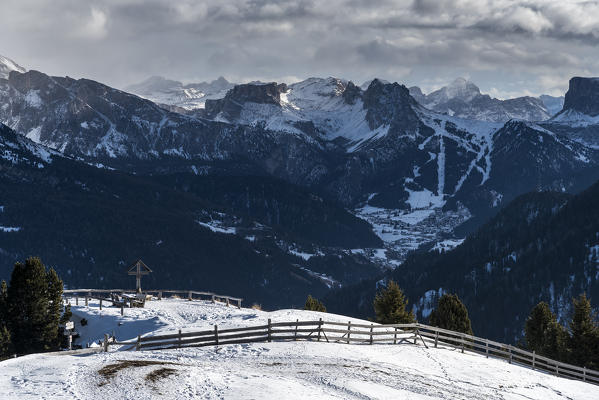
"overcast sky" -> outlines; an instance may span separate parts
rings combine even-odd
[[[471,79],[485,92],[501,98],[527,94],[564,94],[570,76],[599,76],[599,1],[505,0],[326,0],[320,1],[212,0],[2,0],[0,15],[0,53],[29,69],[37,69],[53,75],[91,78],[120,88],[153,75],[159,75],[187,82],[214,79],[221,75],[237,83],[256,79],[292,82],[312,76],[337,76],[361,83],[374,77],[422,87],[425,93],[461,76]]]

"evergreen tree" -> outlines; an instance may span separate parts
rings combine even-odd
[[[559,360],[563,360],[565,356],[568,336],[564,327],[557,321],[557,317],[551,311],[548,304],[544,302],[541,302],[532,309],[530,314],[525,323],[525,338],[527,346],[530,350],[547,357]]]
[[[63,284],[55,270],[51,268],[46,272],[46,279],[48,287],[48,310],[46,322],[46,326],[44,330],[46,335],[45,340],[50,347],[59,347],[62,340],[62,336],[59,327],[61,320]]]
[[[304,306],[304,310],[309,310],[313,311],[326,312],[326,308],[322,302],[314,298],[310,295],[308,295],[308,297]]]
[[[591,303],[584,292],[577,299],[573,299],[573,311],[572,318],[570,322],[570,330],[571,334],[570,341],[570,361],[574,364],[595,369],[599,366],[599,327],[596,321],[596,315],[592,310]]]
[[[0,360],[5,359],[9,355],[11,348],[11,342],[10,333],[7,326],[7,319],[8,315],[7,308],[7,286],[4,280],[0,284]]]
[[[467,309],[456,294],[443,294],[437,303],[437,308],[432,311],[429,318],[429,324],[437,327],[467,334],[473,335],[473,333]]]
[[[374,300],[374,308],[377,322],[384,324],[404,324],[416,322],[415,318],[412,312],[413,311],[407,312],[406,309],[408,302],[399,286],[393,281],[389,281],[387,287],[378,292]]]
[[[39,258],[29,258],[23,263],[15,263],[7,293],[8,315],[8,325],[15,351],[22,354],[52,350],[57,349],[58,341],[58,323],[60,316],[60,301],[56,296],[59,291],[58,286],[62,292],[62,283],[55,274],[47,273],[43,264]]]

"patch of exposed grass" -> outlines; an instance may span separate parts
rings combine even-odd
[[[98,373],[107,380],[99,385],[102,386],[108,382],[112,378],[120,371],[124,369],[130,368],[134,368],[150,366],[155,365],[180,365],[180,364],[169,362],[164,361],[142,360],[119,360],[117,363],[109,364],[101,368]],[[172,372],[163,372],[160,374],[166,374],[165,376],[157,375],[155,379],[172,375]],[[162,368],[156,371],[160,371],[162,369],[176,371],[176,370],[169,368]],[[147,379],[152,373],[151,373],[145,378]]]
[[[154,383],[159,380],[162,379],[169,377],[169,376],[174,375],[178,373],[178,370],[177,370],[173,368],[162,367],[151,372],[146,375],[145,380]]]

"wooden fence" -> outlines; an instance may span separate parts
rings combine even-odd
[[[130,308],[136,300],[135,298],[124,298],[124,302],[117,302],[110,295],[115,294],[132,293],[132,290],[116,289],[68,289],[63,291],[63,297],[71,297],[75,299],[75,303],[77,306],[80,298],[82,298],[87,306],[89,299],[94,299],[99,301],[101,310],[103,301],[112,303],[114,305],[121,306],[121,313],[128,300]],[[174,295],[191,300],[198,299],[209,299],[214,303],[218,301],[224,303],[228,306],[233,304],[240,308],[243,299],[235,297],[216,294],[217,293],[207,292],[187,290],[145,290],[142,294],[155,295],[160,301],[166,295]]]
[[[395,344],[408,343],[427,347],[452,347],[462,352],[471,352],[502,359],[510,363],[550,373],[559,376],[591,383],[599,385],[599,371],[592,370],[560,362],[505,344],[461,333],[417,323],[387,325],[346,323],[327,321],[307,321],[273,322],[269,319],[266,325],[219,329],[218,324],[212,329],[193,332],[178,332],[173,334],[139,337],[135,340],[124,342],[110,341],[106,334],[103,345],[105,352],[112,345],[128,346],[124,350],[172,349],[177,348],[213,346],[259,342],[307,340],[334,343],[376,344],[381,343]]]

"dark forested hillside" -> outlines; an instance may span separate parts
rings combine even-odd
[[[550,192],[533,193],[521,196],[509,204],[497,215],[453,250],[445,253],[423,249],[410,255],[404,264],[386,276],[397,281],[405,291],[417,311],[418,319],[425,321],[440,294],[446,292],[457,293],[468,307],[475,333],[481,336],[513,342],[521,335],[525,318],[533,306],[540,301],[547,301],[562,320],[567,317],[571,298],[585,291],[593,298],[599,299],[599,200],[599,182],[578,195],[574,196]],[[371,300],[374,296],[375,284],[373,280],[330,296],[327,306],[333,311],[347,311],[358,306],[362,315],[372,314]]]
[[[278,181],[258,185],[259,180],[249,177],[222,179],[217,185],[192,174],[170,178],[143,177],[94,167],[48,152],[6,128],[0,127],[0,279],[7,278],[15,261],[32,255],[41,257],[58,271],[69,287],[131,287],[134,281],[125,274],[128,264],[140,256],[155,272],[144,280],[145,287],[191,288],[235,294],[268,307],[300,305],[309,292],[321,296],[331,284],[350,283],[377,274],[380,269],[360,255],[340,255],[348,271],[318,267],[318,272],[327,276],[325,280],[309,268],[308,261],[291,253],[296,240],[305,245],[368,245],[379,243],[369,225],[338,206],[324,201],[293,185]],[[250,193],[250,204],[264,204],[264,209],[244,208],[244,204],[227,197],[226,193]],[[318,225],[326,235],[336,239],[327,241],[320,233],[307,229],[306,224]],[[277,211],[284,211],[285,216],[276,219]],[[301,207],[304,212],[287,212]]]

